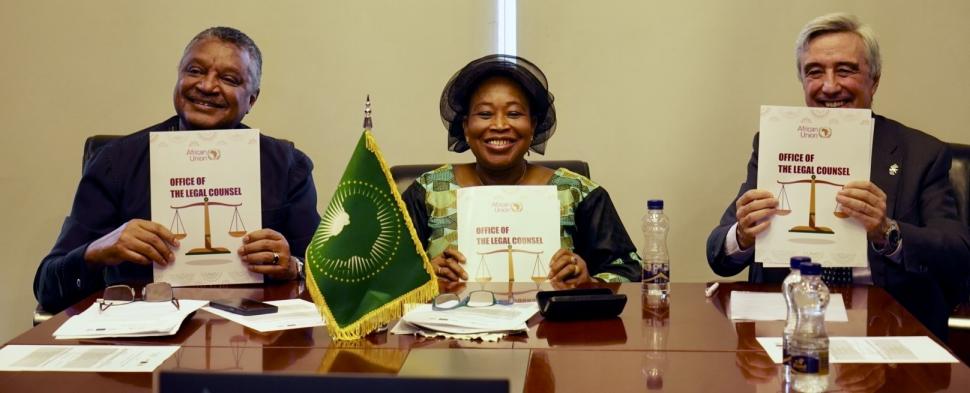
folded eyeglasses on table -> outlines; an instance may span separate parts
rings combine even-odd
[[[177,298],[175,298],[173,288],[169,283],[163,282],[155,282],[148,284],[142,288],[141,297],[136,297],[135,289],[128,285],[115,285],[105,288],[102,298],[99,301],[100,310],[103,311],[112,306],[118,306],[132,303],[136,301],[155,302],[166,302],[170,301],[179,310],[179,303]]]

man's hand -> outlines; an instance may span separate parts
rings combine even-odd
[[[862,223],[866,229],[868,240],[878,247],[884,246],[886,241],[885,234],[889,224],[886,215],[886,194],[877,186],[869,181],[853,181],[846,184],[842,190],[837,194],[836,199],[841,206],[842,211]]]
[[[461,265],[465,263],[466,259],[460,251],[452,248],[446,248],[444,252],[431,260],[431,263],[438,278],[448,281],[468,280],[467,274]]]
[[[748,249],[754,245],[756,236],[766,230],[770,224],[770,219],[777,211],[778,200],[768,191],[757,189],[753,189],[744,193],[736,202],[736,216],[737,222],[736,233],[738,244],[741,249]]]
[[[250,271],[263,274],[276,279],[293,279],[299,275],[298,267],[292,262],[289,245],[284,236],[274,230],[265,228],[251,232],[243,237],[243,245],[239,248],[238,253],[243,263],[247,264]]]
[[[153,263],[164,266],[174,262],[175,256],[171,249],[179,247],[179,242],[168,229],[157,223],[140,219],[132,219],[108,234],[96,240],[89,245],[84,255],[84,261],[90,265],[116,265],[124,261],[128,261],[142,265],[149,265]]]
[[[591,281],[586,263],[579,255],[565,249],[561,249],[551,258],[548,278],[554,282],[561,282],[570,287],[574,287],[579,284]]]

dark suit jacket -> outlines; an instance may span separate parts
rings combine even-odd
[[[153,267],[126,263],[91,270],[84,261],[84,254],[89,244],[132,219],[150,219],[149,164],[149,132],[178,130],[178,116],[159,124],[113,141],[101,148],[85,167],[74,200],[70,215],[65,219],[59,236],[51,251],[41,262],[35,275],[34,286],[35,297],[46,311],[58,312],[108,285],[127,282],[151,282]],[[283,234],[289,243],[292,255],[302,257],[320,219],[316,209],[316,192],[311,174],[312,162],[290,142],[260,135],[260,156],[262,215],[263,228],[271,228]]]
[[[870,180],[887,194],[887,216],[898,221],[903,244],[901,265],[869,249],[868,258],[874,284],[885,289],[940,338],[946,339],[948,315],[955,305],[966,298],[966,285],[970,264],[970,234],[958,218],[954,195],[948,176],[951,160],[951,154],[946,144],[929,135],[878,115],[874,115],[875,121]],[[752,258],[739,262],[732,261],[724,252],[725,238],[730,228],[736,221],[735,201],[745,192],[757,187],[758,137],[756,133],[753,144],[753,152],[748,164],[747,178],[735,198],[725,211],[718,226],[711,232],[707,244],[708,262],[714,272],[722,276],[736,275],[749,265],[749,282],[780,282],[787,273],[788,268],[764,268]],[[899,172],[894,176],[890,175],[888,169],[894,163],[899,165]]]

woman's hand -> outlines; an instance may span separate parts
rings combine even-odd
[[[251,232],[243,237],[243,245],[239,248],[238,253],[243,263],[248,265],[250,271],[263,274],[276,279],[295,279],[299,274],[298,267],[292,262],[289,245],[284,236],[275,230],[265,228]]]
[[[466,262],[465,256],[457,250],[452,248],[446,248],[444,252],[431,260],[435,273],[439,278],[448,281],[468,280],[467,274],[461,265]]]
[[[552,258],[550,262],[550,271],[547,277],[554,282],[561,282],[569,286],[574,286],[591,281],[586,263],[580,256],[566,249],[560,249]]]

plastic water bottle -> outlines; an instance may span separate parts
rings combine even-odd
[[[800,269],[802,265],[811,263],[811,258],[803,256],[794,256],[790,258],[790,272],[782,282],[782,292],[787,306],[786,322],[783,332],[783,378],[786,382],[790,382],[791,378],[789,344],[796,327],[797,315],[797,311],[792,296],[792,290],[795,284],[799,283],[801,279]]]
[[[666,298],[669,293],[669,282],[670,278],[669,259],[666,243],[667,234],[669,229],[669,222],[663,211],[664,204],[663,200],[649,200],[647,204],[648,210],[642,219],[642,229],[644,237],[642,276],[642,284],[643,292],[652,297]]]
[[[796,327],[790,342],[790,362],[792,373],[792,384],[795,390],[801,392],[823,392],[828,386],[829,358],[829,339],[826,333],[824,317],[830,297],[828,288],[821,280],[821,268],[819,264],[814,263],[801,266],[801,281],[793,287],[792,294],[797,312],[797,318]]]

